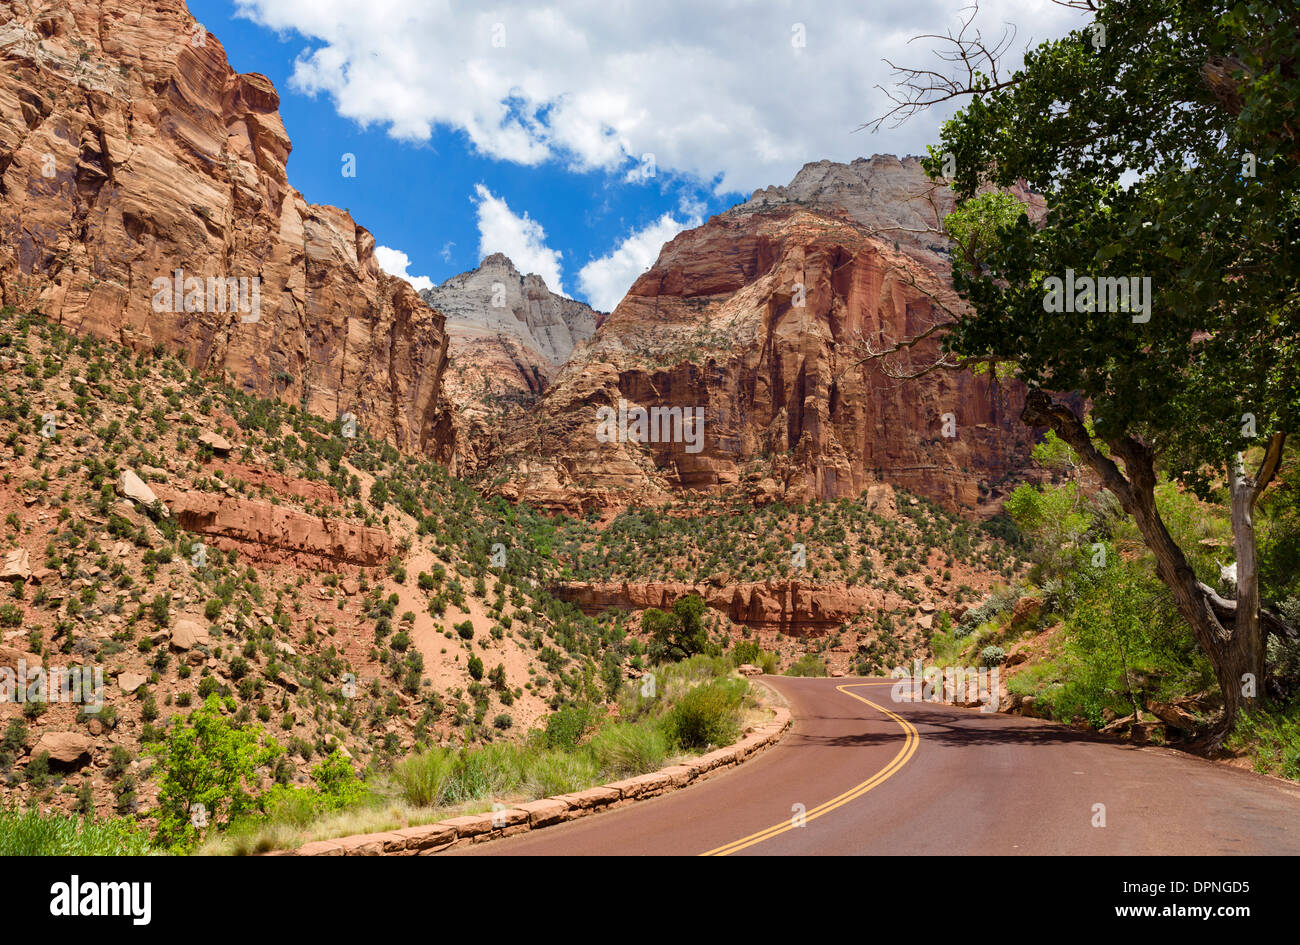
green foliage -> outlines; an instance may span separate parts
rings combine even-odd
[[[1300,782],[1300,702],[1270,710],[1258,710],[1244,713],[1239,717],[1234,731],[1225,743],[1229,748],[1249,754],[1257,771]]]
[[[671,744],[669,736],[659,724],[640,722],[636,723],[614,723],[601,728],[591,739],[590,748],[601,771],[618,778],[629,777],[654,771],[662,767],[669,754]]]
[[[0,857],[25,856],[143,856],[152,852],[147,832],[128,819],[99,820],[60,813],[44,813],[33,808],[21,813],[14,810],[0,810]]]
[[[707,606],[703,598],[696,594],[690,594],[675,601],[670,612],[666,613],[654,608],[647,608],[642,617],[642,629],[652,637],[651,658],[681,659],[704,653],[708,647],[708,635],[702,621],[702,615]]]
[[[817,677],[825,677],[829,675],[825,662],[818,655],[808,653],[803,655],[785,671],[785,675],[790,676]]]
[[[1150,700],[1165,701],[1177,695],[1214,686],[1208,661],[1196,646],[1187,626],[1180,620],[1164,585],[1153,575],[1147,561],[1114,558],[1105,569],[1098,569],[1089,591],[1066,618],[1064,655],[1069,672],[1060,687],[1044,694],[1056,717],[1068,720],[1081,716],[1096,727],[1104,723],[1106,709],[1122,717],[1142,707]]]
[[[204,830],[223,825],[253,809],[255,802],[244,786],[255,783],[258,769],[273,762],[284,750],[272,739],[264,739],[259,725],[239,726],[223,717],[219,700],[214,694],[186,718],[176,720],[160,742],[149,745],[147,750],[156,755],[161,773],[157,839],[163,844],[178,849],[187,849],[199,840]],[[199,803],[204,807],[207,827],[195,826],[194,810]]]
[[[1076,484],[1067,483],[1063,485],[1038,487],[1026,484],[1018,487],[1005,501],[1004,508],[1022,532],[1032,537],[1031,556],[1037,567],[1034,577],[1038,580],[1056,578],[1076,566],[1081,551],[1079,547],[1093,520]]]
[[[708,747],[730,744],[740,734],[741,710],[747,686],[741,679],[721,678],[698,686],[686,693],[672,708],[665,719],[665,728],[675,742],[685,748],[700,750]]]
[[[570,750],[575,749],[591,723],[591,708],[584,704],[573,704],[562,708],[552,713],[547,717],[544,740],[548,748]]]
[[[1013,196],[1003,192],[993,191],[976,195],[955,209],[943,221],[944,229],[956,245],[956,256],[961,266],[975,273],[980,271],[990,250],[998,244],[998,230],[1013,225],[1024,211],[1023,205]]]
[[[751,640],[738,640],[732,650],[731,658],[735,665],[739,666],[745,664],[758,666],[764,674],[774,674],[778,667],[778,659],[776,654],[764,650],[755,642]]]

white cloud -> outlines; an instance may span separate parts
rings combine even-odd
[[[498,0],[490,13],[440,0],[236,0],[238,12],[276,30],[297,32],[312,42],[297,59],[290,85],[303,92],[329,94],[340,114],[363,123],[380,123],[396,138],[424,141],[438,125],[463,132],[478,152],[528,166],[554,159],[572,168],[635,172],[649,153],[658,169],[719,181],[717,192],[743,192],[788,181],[803,163],[824,158],[844,161],[875,152],[921,153],[958,102],[920,114],[900,129],[874,136],[857,128],[889,108],[877,86],[893,82],[883,59],[924,66],[935,65],[929,40],[907,45],[912,36],[954,28],[963,0],[865,4],[858,0],[830,0],[806,5],[775,0],[762,4],[682,0],[629,4],[582,0],[540,9],[532,0]],[[981,21],[987,39],[1009,21],[1021,26],[1013,55],[1030,39],[1049,39],[1082,22],[1078,15],[1046,0],[985,0]],[[806,45],[794,44],[801,23]]]
[[[417,291],[435,288],[435,284],[429,277],[412,275],[407,271],[412,262],[405,252],[376,244],[374,251],[375,258],[382,270],[390,275],[406,279]]]
[[[480,258],[495,252],[505,253],[521,273],[535,273],[542,276],[551,292],[564,294],[561,272],[561,252],[547,247],[545,229],[525,212],[522,216],[514,214],[504,199],[496,196],[481,183],[475,187],[475,201],[477,205],[477,221],[480,238],[479,245]]]
[[[602,311],[612,311],[638,277],[654,263],[663,245],[683,230],[701,225],[702,220],[696,215],[684,221],[678,221],[670,214],[666,213],[656,221],[639,231],[634,231],[609,254],[586,264],[578,274],[578,283],[592,307]]]

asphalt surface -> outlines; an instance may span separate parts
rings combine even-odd
[[[1166,749],[1130,746],[1042,721],[924,702],[895,702],[885,680],[764,677],[790,704],[794,723],[780,743],[736,768],[676,792],[572,822],[469,848],[463,855],[802,855],[1053,854],[1118,855],[1300,854],[1300,787]]]

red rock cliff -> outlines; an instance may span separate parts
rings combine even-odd
[[[902,382],[863,357],[865,341],[878,347],[919,334],[939,318],[931,298],[949,290],[944,248],[864,224],[854,214],[877,224],[901,198],[858,187],[852,179],[844,186],[860,204],[797,199],[774,203],[768,193],[674,238],[601,327],[590,345],[565,367],[527,420],[510,433],[495,475],[507,474],[501,492],[558,509],[668,496],[676,490],[742,488],[760,501],[853,498],[873,482],[889,482],[956,508],[974,509],[1005,476],[1024,465],[1033,434],[1019,422],[1023,391],[965,371],[937,371]],[[597,438],[597,409],[624,399],[630,406],[703,408],[705,431],[697,453],[686,443],[601,442]],[[861,172],[869,179],[875,166],[897,189],[910,181],[919,194],[928,184],[916,162],[877,157]],[[936,335],[896,358],[895,368],[932,364],[939,350]]]
[[[181,0],[68,0],[55,4],[0,3],[0,301],[40,312],[70,327],[140,347],[163,346],[209,374],[224,373],[247,392],[283,398],[324,416],[353,412],[363,427],[407,449],[431,446],[447,346],[442,316],[427,306],[407,283],[381,274],[373,254],[374,238],[343,210],[307,204],[285,177],[290,143],[278,113],[279,96],[266,76],[234,73],[217,38],[201,30]],[[245,289],[245,307],[219,302],[214,292],[229,278]],[[177,298],[159,297],[159,283],[178,271],[203,283],[184,283]],[[258,312],[253,312],[251,285],[258,289]]]

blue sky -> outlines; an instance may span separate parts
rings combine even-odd
[[[281,94],[281,114],[293,144],[288,177],[310,202],[345,206],[387,251],[379,259],[390,272],[437,281],[474,267],[486,252],[505,251],[522,270],[542,273],[551,287],[609,310],[672,234],[746,198],[756,187],[786,183],[804,162],[885,153],[919,153],[933,137],[943,113],[925,115],[892,132],[872,135],[857,128],[884,109],[876,84],[889,80],[883,56],[898,56],[908,37],[956,19],[961,0],[931,0],[867,5],[845,1],[749,3],[724,0],[702,12],[694,2],[630,3],[584,0],[547,6],[506,0],[490,10],[442,0],[188,0],[193,15],[224,44],[233,69],[267,74]],[[989,27],[1009,18],[1039,39],[1061,31],[1062,14],[1046,0],[998,0]],[[925,63],[928,47],[907,49],[905,61]],[[343,175],[344,154],[355,155],[356,177]]]

